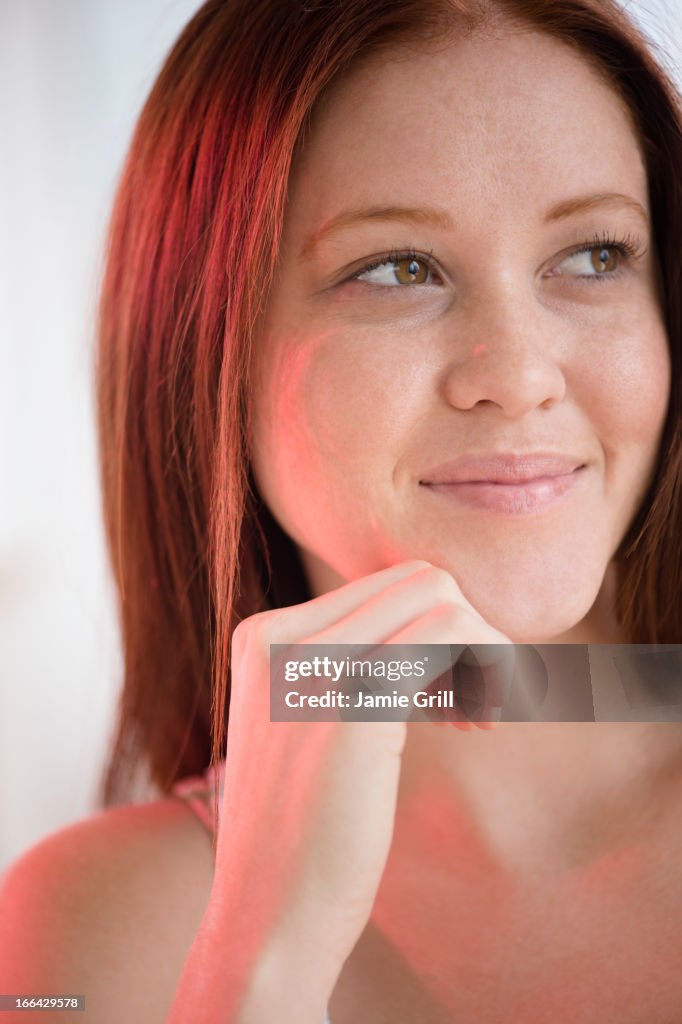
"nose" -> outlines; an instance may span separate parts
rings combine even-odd
[[[523,295],[523,288],[511,287],[508,282],[507,288],[483,296],[469,307],[469,312],[452,328],[456,335],[456,344],[450,346],[450,356],[444,380],[444,389],[448,402],[459,410],[469,410],[482,403],[495,405],[509,419],[520,418],[536,408],[549,408],[562,400],[566,392],[566,381],[560,359],[559,347],[554,336],[558,328],[550,313],[531,295]]]

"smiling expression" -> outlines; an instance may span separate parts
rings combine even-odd
[[[335,83],[315,109],[310,132],[292,172],[277,276],[257,332],[250,432],[256,484],[274,516],[298,546],[316,593],[405,559],[422,557],[449,570],[482,616],[513,639],[531,641],[562,635],[590,616],[610,562],[648,487],[661,436],[671,380],[667,341],[659,300],[645,167],[628,110],[588,61],[545,34],[517,31],[447,42],[437,52],[404,48],[369,58]]]

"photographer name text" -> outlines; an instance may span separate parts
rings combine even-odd
[[[389,693],[374,693],[360,692],[350,695],[338,690],[329,689],[319,694],[306,694],[296,690],[288,691],[285,696],[286,706],[290,708],[404,708],[412,706],[419,708],[456,708],[455,691],[449,690],[432,693],[422,690],[414,692],[411,696],[395,690]]]

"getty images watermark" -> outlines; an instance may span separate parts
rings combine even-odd
[[[592,721],[669,722],[682,721],[682,645],[615,644],[611,645],[549,644],[406,645],[280,644],[270,646],[271,721],[347,720],[352,721],[469,721],[473,722]]]

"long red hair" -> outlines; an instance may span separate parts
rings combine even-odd
[[[248,431],[251,354],[258,315],[267,299],[277,258],[290,169],[316,102],[333,78],[358,60],[402,41],[425,42],[452,31],[467,34],[502,20],[543,31],[579,50],[600,68],[631,109],[647,161],[654,232],[672,363],[672,394],[653,484],[619,551],[618,608],[631,642],[678,642],[682,638],[680,588],[682,538],[680,364],[682,329],[682,128],[678,94],[645,40],[613,0],[208,0],[190,21],[168,56],[139,117],[115,199],[101,296],[96,372],[103,508],[110,556],[118,592],[125,671],[116,728],[101,784],[100,803],[107,805],[129,797],[134,770],[143,765],[149,781],[165,793],[178,777],[198,773],[225,756],[230,684],[230,639],[237,622],[258,610],[300,602],[311,596],[294,546],[261,503],[249,470]]]

